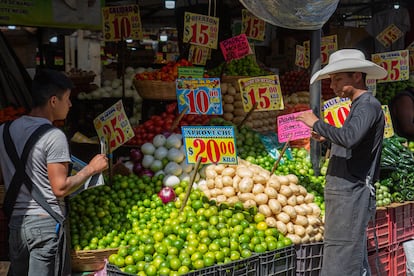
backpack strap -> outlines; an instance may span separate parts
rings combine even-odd
[[[64,218],[55,212],[46,201],[38,187],[33,182],[27,174],[25,170],[28,156],[36,142],[48,131],[55,127],[50,124],[44,124],[35,130],[29,138],[24,147],[21,157],[19,158],[15,145],[11,138],[9,129],[11,124],[11,121],[5,124],[3,134],[6,151],[15,167],[15,173],[12,178],[10,185],[6,192],[3,207],[6,215],[10,217],[12,213],[15,202],[16,202],[17,196],[22,184],[24,183],[37,203],[43,207],[58,223],[63,224]]]

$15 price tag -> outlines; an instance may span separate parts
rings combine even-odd
[[[248,113],[257,102],[257,111],[278,110],[284,109],[283,99],[282,97],[279,79],[277,75],[272,75],[268,76],[265,76],[250,78],[239,79],[238,82],[240,86],[241,95],[242,97],[244,110]]]
[[[190,164],[195,164],[200,157],[201,163],[204,164],[212,163],[237,164],[237,157],[235,135],[235,130],[233,126],[182,126],[182,132],[187,158],[187,162]]]
[[[134,136],[133,130],[126,115],[123,105],[122,100],[120,100],[105,111],[99,115],[94,119],[94,125],[100,140],[106,141],[108,143],[107,147],[111,153],[120,146],[125,143]]]
[[[185,12],[184,19],[184,27],[183,42],[207,47],[213,49],[217,49],[218,35],[219,18],[198,14],[187,12]]]

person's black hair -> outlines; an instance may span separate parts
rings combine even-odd
[[[44,106],[47,102],[52,96],[57,96],[59,99],[69,88],[69,90],[73,89],[74,85],[72,81],[65,74],[61,72],[49,69],[40,69],[35,75],[32,84],[31,92],[32,96],[32,107],[37,107]]]

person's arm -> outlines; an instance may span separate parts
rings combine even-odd
[[[47,165],[48,175],[52,190],[56,197],[64,197],[74,192],[91,176],[101,172],[108,168],[108,158],[102,154],[98,154],[83,169],[73,176],[68,176],[68,163],[50,163]]]
[[[412,140],[414,140],[414,104],[413,100],[408,96],[404,95],[395,100],[395,116],[394,120],[398,121],[399,126],[401,131],[407,139]]]

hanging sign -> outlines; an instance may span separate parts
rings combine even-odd
[[[337,42],[337,35],[331,35],[329,36],[325,36],[321,38],[321,64],[324,65],[328,63],[328,61],[330,54],[336,51],[337,51],[338,47]]]
[[[306,65],[306,58],[305,47],[301,45],[296,45],[296,46],[295,65],[302,68],[307,68]]]
[[[200,156],[202,164],[214,163],[215,164],[219,163],[224,164],[237,164],[237,158],[235,134],[235,130],[234,126],[182,126],[182,134],[184,142],[184,146],[186,151],[187,161],[190,164],[195,164]]]
[[[210,56],[211,49],[206,47],[194,45],[190,45],[188,60],[193,64],[200,65],[206,65],[206,63]]]
[[[380,33],[376,36],[376,39],[386,48],[390,47],[394,42],[401,38],[404,34],[396,25],[392,24],[391,24]]]
[[[324,102],[322,107],[322,111],[324,116],[324,121],[335,127],[341,127],[343,124],[350,111],[350,108],[351,102],[349,98],[345,98],[335,97]]]
[[[220,42],[220,47],[225,60],[228,62],[232,60],[240,59],[248,55],[249,55],[253,54],[252,50],[245,34],[240,34],[240,35],[230,38]]]
[[[368,79],[367,77],[366,82],[367,90],[371,92],[375,97],[376,94],[376,79]]]
[[[265,21],[255,16],[246,9],[242,9],[242,28],[241,33],[244,33],[249,38],[256,40],[264,41],[265,37]]]
[[[256,110],[257,111],[281,110],[284,109],[283,99],[281,91],[279,78],[278,75],[271,75],[269,76],[263,76],[251,78],[243,78],[238,80],[240,87],[240,91],[243,102],[244,112],[249,112],[258,102]]]
[[[373,54],[371,58],[373,62],[384,68],[388,72],[387,76],[383,79],[377,81],[378,83],[387,82],[407,80],[409,79],[409,50],[401,50],[397,51],[381,53]]]
[[[176,85],[177,97],[179,113],[180,113],[187,108],[186,114],[218,115],[223,114],[222,99],[221,95],[220,80],[219,78],[196,78],[192,79],[176,79]]]
[[[203,67],[187,66],[179,66],[178,69],[178,78],[203,78],[204,74],[204,69]]]
[[[127,142],[129,140],[134,137],[134,132],[131,126],[127,116],[123,105],[122,100],[120,100],[117,102],[95,118],[93,122],[98,135],[101,141],[107,142],[107,147],[111,153],[120,146]]]
[[[309,138],[311,135],[311,129],[302,122],[297,120],[296,121],[297,115],[298,116],[304,112],[310,112],[309,111],[305,111],[283,115],[277,117],[278,135],[278,141],[281,143],[289,141],[292,141],[305,138]]]
[[[121,41],[127,39],[140,40],[143,38],[139,7],[138,5],[125,5],[127,6],[122,6],[106,7],[102,8],[103,37],[105,41]]]
[[[394,130],[393,128],[392,121],[388,105],[382,105],[382,109],[384,113],[385,121],[384,134],[384,138],[388,138],[393,136],[394,134]]]
[[[184,19],[184,27],[183,42],[202,46],[214,49],[217,49],[218,37],[219,22],[219,18],[198,14],[187,12],[185,12]]]
[[[414,70],[414,42],[413,42],[411,43],[410,43],[406,49],[409,51],[409,68],[410,72],[413,72]]]

